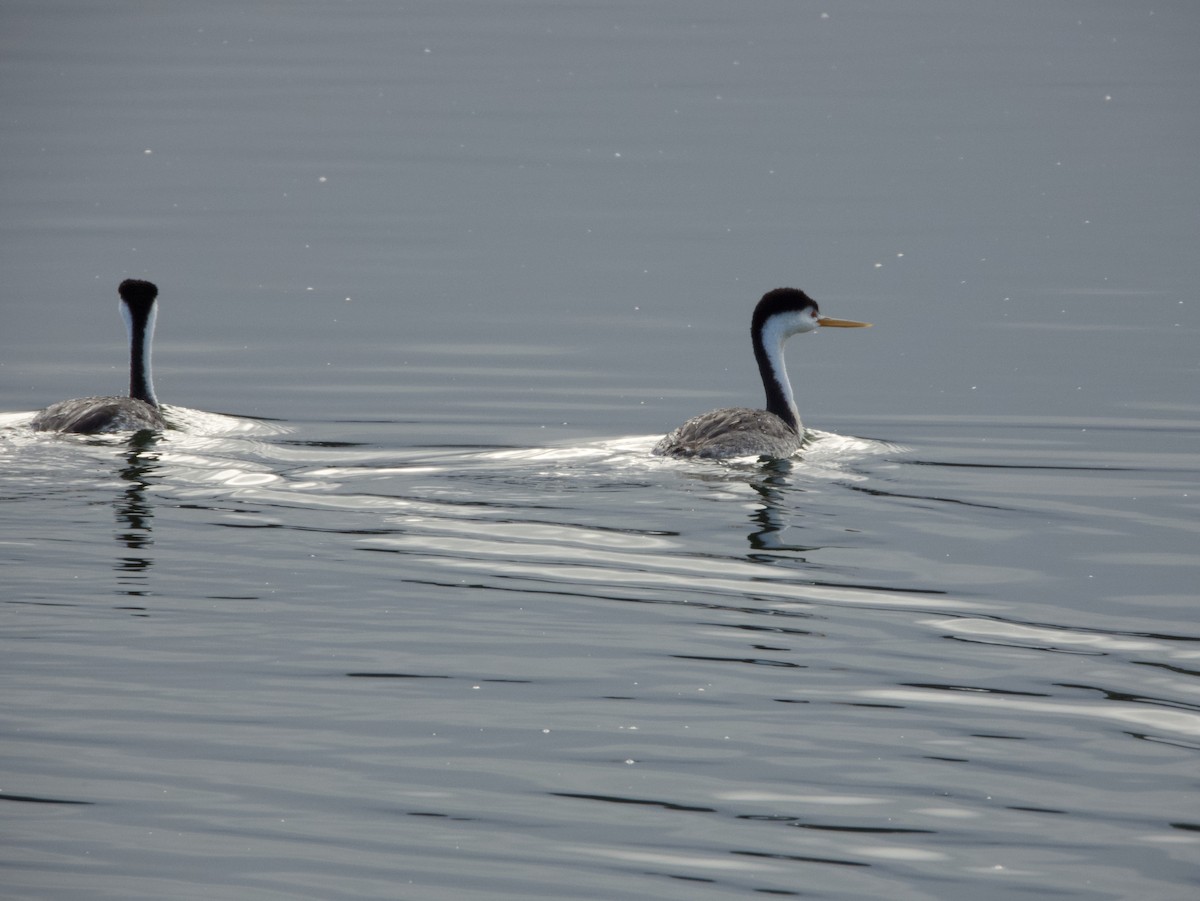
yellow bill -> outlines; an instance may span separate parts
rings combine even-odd
[[[819,326],[834,327],[853,328],[870,327],[872,323],[858,321],[823,317],[819,317],[818,322]]]

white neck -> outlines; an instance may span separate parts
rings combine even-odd
[[[125,324],[131,347],[131,390],[136,382],[141,381],[151,404],[157,406],[158,404],[152,381],[151,358],[152,341],[156,324],[157,307],[152,307],[146,320],[144,332],[139,336],[137,332],[137,327],[129,308],[125,303],[121,301],[120,306],[121,315]]]
[[[764,380],[769,377],[775,382],[782,397],[798,424],[800,419],[795,402],[792,388],[786,369],[784,351],[784,344],[790,336],[804,330],[804,325],[792,316],[775,316],[767,321],[762,331],[762,345],[767,361],[769,372],[763,374]]]

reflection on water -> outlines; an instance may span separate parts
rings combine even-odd
[[[780,460],[764,464],[761,468],[762,477],[751,482],[751,486],[762,500],[751,515],[755,528],[747,537],[752,550],[804,552],[814,549],[808,546],[789,544],[784,541],[783,534],[789,525],[784,502],[786,493],[791,496],[789,490],[804,490],[794,485],[788,477],[792,471],[792,461]],[[760,561],[767,558],[755,557]]]
[[[1119,884],[1157,887],[1176,883],[1194,831],[1181,788],[1200,732],[1186,566],[1128,604],[1129,585],[1100,571],[1106,550],[1130,551],[1130,525],[1152,530],[1157,555],[1181,560],[1195,527],[1164,486],[1193,477],[1170,454],[1091,447],[1086,467],[1068,428],[1040,447],[1036,467],[956,444],[952,421],[938,444],[916,448],[825,433],[796,460],[707,464],[650,457],[656,435],[508,449],[397,445],[387,422],[355,441],[252,423],[213,423],[206,429],[86,440],[30,434],[17,423],[2,433],[9,510],[34,510],[42,528],[70,536],[75,558],[51,566],[39,542],[10,546],[27,578],[9,579],[12,626],[36,641],[10,645],[9,667],[42,675],[22,688],[17,753],[53,763],[23,767],[22,797],[70,797],[107,829],[109,852],[135,869],[145,827],[168,824],[229,864],[251,847],[276,855],[282,872],[304,873],[311,842],[340,831],[349,855],[457,894],[474,884],[443,849],[464,842],[503,844],[505,859],[538,884],[524,891],[557,896],[603,860],[635,896],[655,896],[663,878],[726,893],[792,893],[799,879],[862,897],[886,896],[898,865],[914,880],[948,879],[965,892],[998,860],[1014,885],[1064,887],[1086,877],[1101,856]],[[96,563],[111,567],[139,616],[117,625],[75,582]],[[103,760],[66,759],[44,735],[39,708],[58,709],[74,740],[110,748]],[[103,803],[161,785],[180,788],[144,814]],[[1115,485],[1152,499],[1133,515]],[[1135,816],[1122,781],[1133,771],[1140,798]],[[1075,856],[1046,869],[1046,846]],[[184,852],[162,848],[165,869],[180,867]],[[116,528],[80,516],[110,509]],[[32,836],[23,846],[44,851],[53,843]],[[75,475],[55,484],[46,468]],[[1045,839],[1048,815],[1061,839]]]
[[[154,563],[149,551],[153,544],[153,504],[147,499],[146,490],[158,467],[158,456],[154,448],[159,439],[157,435],[149,430],[136,433],[129,438],[124,467],[120,474],[121,480],[127,484],[120,496],[113,502],[116,519],[116,541],[131,553],[118,557],[115,565],[118,585],[123,592],[134,598],[148,594],[147,572]]]
[[[192,406],[282,418],[268,422],[171,407],[176,428],[150,440],[32,434],[26,414],[0,414],[0,709],[4,723],[4,894],[15,898],[243,901],[711,901],[768,896],[834,899],[1178,899],[1195,895],[1197,710],[1196,303],[1197,4],[850,4],[377,2],[281,4],[65,4],[14,0],[0,10],[5,162],[0,408],[120,389],[117,337],[91,286],[143,275],[174,286],[160,390]],[[651,458],[653,441],[691,412],[759,398],[743,305],[780,284],[798,284],[837,310],[878,323],[854,342],[820,334],[794,349],[792,376],[805,419],[828,427],[793,461],[720,465]]]

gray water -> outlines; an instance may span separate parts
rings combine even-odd
[[[1200,7],[1187,3],[824,4],[440,2],[96,4],[28,0],[0,11],[3,327],[0,333],[1,865],[6,899],[717,899],[742,897],[1188,899],[1200,883],[1197,443]],[[829,315],[874,321],[872,330],[823,330],[791,341],[789,365],[813,443],[793,461],[699,464],[650,457],[655,438],[691,414],[761,399],[746,329],[756,297],[784,283],[809,290]],[[182,428],[161,435],[51,436],[28,430],[30,412],[60,398],[123,391],[125,349],[114,289],[127,276],[160,284],[155,384]]]

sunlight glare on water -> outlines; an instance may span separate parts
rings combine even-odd
[[[5,119],[4,328],[0,330],[0,586],[5,768],[0,800],[5,898],[36,899],[714,901],[727,898],[1176,900],[1194,894],[1200,838],[1194,791],[1200,720],[1197,698],[1197,253],[1200,16],[1187,4],[838,5],[410,3],[131,6],[16,0],[0,11],[0,107]],[[763,403],[747,327],[756,298],[783,284],[809,290],[824,315],[874,321],[874,329],[821,329],[788,342],[788,369],[811,440],[795,458],[714,463],[653,457],[662,433],[705,409]],[[33,411],[60,399],[123,392],[130,373],[115,288],[127,276],[159,285],[154,385],[177,429],[85,437],[30,431]]]

